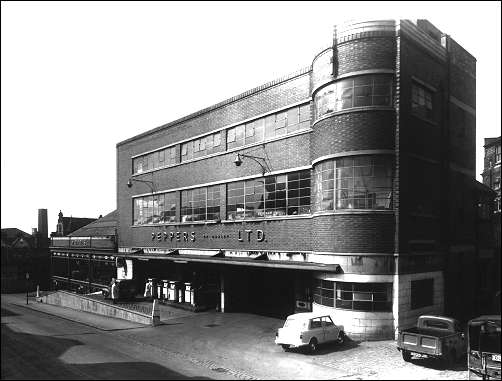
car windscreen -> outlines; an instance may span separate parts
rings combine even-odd
[[[489,322],[486,322],[482,324],[469,326],[469,340],[470,350],[485,352],[496,353],[501,353],[501,346],[500,342],[501,338],[501,328]]]

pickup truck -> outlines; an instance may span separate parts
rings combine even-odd
[[[466,354],[466,339],[459,323],[456,319],[441,316],[427,315],[419,316],[416,327],[400,330],[398,335],[397,348],[402,354],[404,361],[410,361],[413,354],[423,357],[431,357],[445,361],[449,365],[454,364],[456,360]]]

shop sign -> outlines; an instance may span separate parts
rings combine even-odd
[[[151,233],[151,240],[154,241],[185,242],[196,242],[196,232],[178,231],[159,231]],[[266,242],[264,231],[259,229],[254,230],[250,229],[244,230],[237,230],[236,239],[240,242],[249,242],[253,241],[258,242]],[[228,234],[214,234],[202,233],[201,236],[204,239],[228,239],[232,236]]]
[[[70,246],[77,247],[85,247],[89,246],[89,240],[87,239],[79,239],[71,238],[70,241]]]
[[[251,240],[255,240],[258,242],[263,242],[265,239],[265,233],[261,230],[257,229],[255,232],[252,230],[238,230],[238,241],[242,242],[247,241],[247,242],[251,242]]]
[[[165,231],[163,232],[152,232],[152,240],[163,241],[167,241],[174,242],[172,241],[181,242],[193,242],[196,240],[196,236],[195,232],[189,232],[171,231],[169,232]]]

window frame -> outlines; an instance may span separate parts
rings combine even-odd
[[[429,88],[421,84],[416,81],[412,81],[411,90],[410,105],[411,113],[414,115],[424,119],[432,121],[434,118],[434,98],[435,92]]]
[[[393,284],[390,282],[370,282],[366,283],[350,282],[335,282],[335,308],[340,309],[356,311],[379,312],[392,312],[392,302],[393,292],[392,288]],[[385,296],[383,300],[378,300],[375,295]],[[379,287],[384,289],[384,291],[377,289]],[[382,308],[374,308],[377,306],[382,306]],[[374,289],[371,289],[372,285]]]
[[[387,108],[393,106],[393,92],[394,78],[391,73],[371,73],[352,76],[340,79],[325,86],[318,90],[314,98],[314,120],[318,120],[329,114],[368,107],[383,107]],[[357,98],[364,98],[362,97],[371,98],[367,104],[357,104]],[[360,90],[365,88],[368,92],[364,95],[356,95]],[[380,98],[388,98],[387,102],[375,102]],[[372,83],[355,83],[365,79],[369,80]],[[381,90],[386,87],[386,93],[377,93],[377,89]]]
[[[265,176],[247,180],[227,183],[226,212],[226,220],[239,220],[263,218],[271,218],[281,216],[290,216],[311,214],[312,210],[311,192],[312,184],[312,173],[310,169],[292,172],[278,175]],[[256,203],[260,203],[262,207],[247,207],[248,202],[256,205]],[[292,196],[293,192],[298,192],[298,196]],[[257,191],[257,182],[261,190]],[[298,185],[298,187],[293,187],[294,183]],[[285,197],[280,198],[283,192]],[[257,194],[260,198],[256,199]],[[282,180],[278,183],[278,179]],[[308,182],[308,186],[304,185]],[[253,187],[252,192],[250,187]]]

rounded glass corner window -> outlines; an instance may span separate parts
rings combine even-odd
[[[314,212],[360,210],[391,210],[392,203],[393,157],[386,155],[360,155],[327,160],[317,164],[314,169],[312,199]]]
[[[328,114],[353,108],[377,106],[388,107],[392,106],[392,96],[393,76],[390,74],[368,74],[343,79],[330,84],[320,89],[316,94],[314,100],[314,108],[316,120]]]

